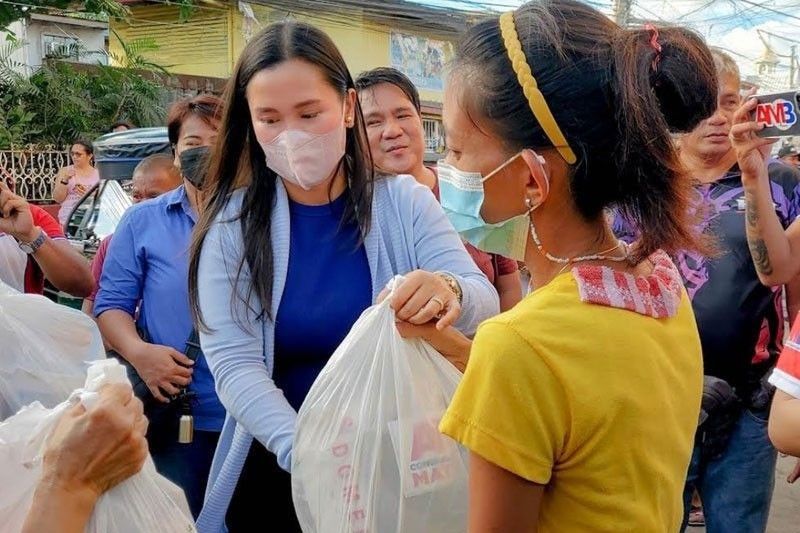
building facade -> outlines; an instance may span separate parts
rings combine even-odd
[[[108,23],[104,21],[86,19],[54,14],[40,14],[34,13],[25,18],[10,24],[9,29],[22,44],[14,53],[11,58],[13,62],[32,71],[39,67],[48,58],[58,58],[87,64],[108,63],[107,45],[108,39]]]
[[[260,29],[272,23],[287,19],[302,21],[315,25],[329,34],[341,51],[353,75],[380,66],[393,66],[407,74],[418,87],[423,104],[423,113],[428,149],[433,154],[442,149],[440,120],[445,65],[452,55],[455,42],[470,20],[470,14],[450,10],[446,11],[401,1],[375,0],[369,4],[352,1],[238,1],[198,2],[192,13],[183,21],[178,7],[161,3],[127,1],[131,14],[127,21],[111,21],[111,28],[126,42],[142,38],[153,39],[159,48],[147,56],[173,73],[225,79],[231,75],[236,61],[247,42]],[[112,56],[120,52],[118,42],[112,37],[109,45]]]

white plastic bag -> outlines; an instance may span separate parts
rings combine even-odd
[[[81,312],[55,303],[40,295],[22,294],[0,282],[0,338],[2,342],[0,349],[0,421],[36,400],[46,407],[53,407],[67,399],[72,392],[83,386],[89,361],[106,358],[101,336],[93,320]]]
[[[293,449],[292,483],[295,508],[303,531],[307,533],[355,533],[359,532],[400,533],[464,533],[467,521],[468,474],[466,452],[451,439],[438,432],[438,424],[461,378],[461,373],[424,341],[402,339],[396,329],[394,313],[386,301],[365,311],[317,378],[299,412]]]
[[[0,533],[19,533],[22,529],[42,468],[42,458],[47,437],[65,411],[80,401],[90,411],[97,397],[97,391],[104,385],[114,383],[128,383],[125,368],[113,358],[93,363],[89,368],[85,388],[74,391],[68,400],[50,410],[36,402],[0,424],[0,469],[4,482],[0,484]],[[150,532],[171,533],[189,533],[196,532],[186,499],[181,489],[156,472],[153,462],[149,457],[141,471],[101,496],[95,507],[85,533],[137,533]]]

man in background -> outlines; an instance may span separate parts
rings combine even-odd
[[[171,156],[164,154],[156,154],[147,157],[140,162],[135,169],[132,178],[132,200],[134,204],[147,200],[155,198],[180,186],[182,182],[181,173],[175,165]],[[95,284],[95,288],[91,295],[84,299],[82,307],[83,312],[94,318],[93,310],[107,251],[112,239],[113,234],[106,237],[100,244],[91,265],[91,269]]]
[[[795,169],[800,169],[800,151],[792,144],[786,144],[780,148],[778,153],[778,157],[781,161]]]
[[[716,112],[678,140],[681,162],[694,180],[695,205],[702,222],[698,229],[711,236],[717,244],[718,254],[710,257],[694,253],[679,253],[675,259],[693,306],[702,344],[706,385],[704,392],[702,422],[699,426],[688,474],[685,495],[687,512],[695,488],[701,498],[708,533],[763,533],[766,528],[774,485],[777,454],[768,437],[767,422],[774,389],[766,381],[782,348],[784,332],[783,286],[767,287],[760,280],[748,247],[745,222],[746,201],[742,176],[730,138],[734,115],[741,105],[739,70],[735,62],[724,52],[712,50],[719,79],[718,107]],[[798,185],[794,170],[776,161],[768,167],[774,209],[785,228],[799,214],[795,199]]]
[[[425,134],[422,121],[420,97],[416,88],[407,76],[395,69],[383,67],[360,74],[355,82],[366,123],[369,142],[374,164],[378,170],[392,174],[406,174],[414,176],[419,183],[429,188],[438,199],[439,195],[438,177],[435,170],[425,165]],[[501,311],[508,311],[522,299],[521,279],[517,263],[511,259],[479,250],[466,242],[465,247],[476,264],[495,287],[500,298]]]

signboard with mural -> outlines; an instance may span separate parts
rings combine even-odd
[[[446,63],[452,55],[452,43],[392,31],[390,35],[390,60],[391,66],[406,74],[419,89],[442,91],[444,84],[444,68]]]

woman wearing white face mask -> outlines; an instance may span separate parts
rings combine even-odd
[[[471,335],[480,321],[499,312],[497,294],[469,257],[431,194],[410,177],[374,177],[363,120],[351,76],[337,48],[325,34],[306,24],[284,23],[269,27],[249,42],[237,65],[225,102],[225,116],[207,178],[209,201],[196,230],[190,265],[190,289],[204,352],[216,382],[217,391],[229,415],[218,448],[205,506],[197,524],[200,532],[217,532],[225,522],[231,532],[245,530],[266,516],[270,528],[282,532],[297,531],[288,476],[296,412],[317,375],[360,314],[378,298],[384,286],[397,273],[408,277],[391,302],[399,320],[442,328],[452,325]]]
[[[703,379],[700,341],[692,310],[678,271],[665,251],[702,249],[687,218],[690,181],[682,174],[669,130],[688,130],[715,110],[716,78],[711,54],[698,36],[681,29],[626,30],[585,4],[572,0],[541,0],[471,27],[458,49],[445,94],[443,114],[449,152],[439,171],[443,207],[459,231],[510,257],[523,257],[532,275],[534,291],[510,311],[482,323],[473,343],[465,374],[440,428],[470,450],[469,532],[678,531],[682,517],[682,495],[698,419]],[[629,249],[614,238],[603,211],[612,204],[635,220],[642,239]],[[456,354],[468,348],[431,329],[403,326],[405,335],[427,335],[442,350]]]

